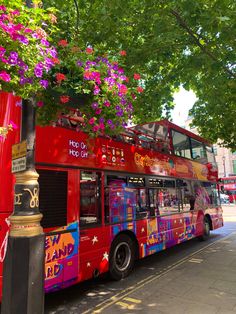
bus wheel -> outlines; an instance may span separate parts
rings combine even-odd
[[[115,280],[120,280],[128,275],[131,271],[134,265],[135,258],[135,254],[134,243],[131,238],[127,235],[126,234],[122,234],[116,238],[112,244],[109,260],[109,270],[111,278]]]
[[[203,233],[200,237],[199,235],[199,240],[201,241],[205,241],[209,238],[210,234],[210,222],[208,218],[206,217],[204,217],[203,224]]]

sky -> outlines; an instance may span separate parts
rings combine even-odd
[[[185,121],[186,120],[188,116],[188,112],[192,107],[194,103],[197,99],[195,94],[191,91],[186,91],[182,86],[178,92],[174,94],[174,99],[175,107],[171,115],[174,123],[180,126],[183,126]]]

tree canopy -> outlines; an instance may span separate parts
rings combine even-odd
[[[198,99],[191,111],[194,125],[198,127],[201,134],[214,142],[221,139],[225,145],[236,150],[236,124],[235,119],[236,113],[235,90],[235,56],[236,2],[232,0],[172,0],[168,1],[158,0],[66,0],[44,0],[43,5],[47,8],[54,5],[58,10],[57,14],[60,31],[57,37],[70,39],[77,35],[88,45],[95,46],[102,51],[118,51],[123,50],[127,52],[126,65],[130,72],[137,72],[141,74],[145,87],[145,91],[137,103],[135,110],[135,122],[145,122],[155,120],[163,116],[170,117],[170,111],[173,107],[173,93],[182,85],[185,89],[194,91]]]

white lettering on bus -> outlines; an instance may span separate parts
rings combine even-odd
[[[80,143],[76,141],[72,140],[69,140],[69,146],[71,146],[75,148],[79,148],[80,147]]]
[[[80,155],[79,151],[75,150],[69,149],[69,155],[71,155],[78,158]]]
[[[81,142],[81,149],[87,149],[87,145],[83,142]]]
[[[88,156],[88,152],[84,151],[81,151],[81,157],[83,158],[87,158]]]

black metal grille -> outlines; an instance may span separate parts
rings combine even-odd
[[[64,226],[67,224],[67,187],[68,175],[66,171],[59,171],[36,169],[39,174],[39,185],[40,189],[39,196],[39,204],[40,212],[44,215],[41,223],[44,228]]]

